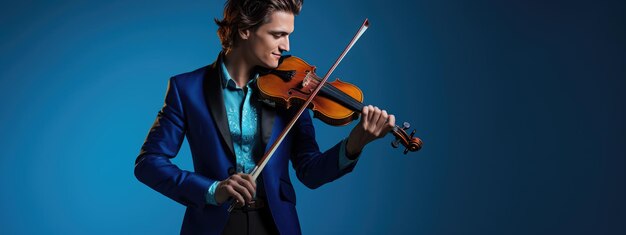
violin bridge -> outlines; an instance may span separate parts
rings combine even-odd
[[[311,78],[310,74],[311,72],[307,70],[306,73],[305,77],[304,77],[300,88],[303,88],[303,91],[305,90],[304,88],[310,88],[308,89],[309,91],[307,92],[311,92],[313,89],[310,87],[308,86],[312,85],[311,82]]]

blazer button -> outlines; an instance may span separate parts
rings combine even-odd
[[[234,167],[230,167],[229,169],[228,167],[228,174],[231,175],[235,174],[236,172],[235,168]]]

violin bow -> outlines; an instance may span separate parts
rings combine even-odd
[[[367,17],[357,32],[348,45],[343,51],[321,81],[320,81],[315,90],[311,93],[306,101],[300,108],[298,112],[283,130],[276,140],[250,173],[253,180],[255,181],[261,173],[265,167],[267,163],[271,158],[276,150],[294,125],[297,120],[309,105],[326,82],[327,80],[338,65],[353,46],[368,28],[369,26],[369,22]],[[228,209],[229,214],[234,208],[235,204],[233,201]]]

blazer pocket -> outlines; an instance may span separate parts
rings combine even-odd
[[[295,205],[296,203],[296,197],[295,192],[292,185],[288,182],[287,182],[280,180],[280,197],[283,201],[287,201],[290,202]]]

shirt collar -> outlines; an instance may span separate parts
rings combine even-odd
[[[228,72],[228,71],[222,58],[220,58],[219,63],[222,73],[222,77],[223,79],[221,84],[223,89],[227,87],[231,89],[240,89],[242,88],[238,88],[236,83],[232,78]],[[259,75],[256,71],[254,75],[254,76],[247,84],[247,86],[249,86],[254,82],[255,82]]]

